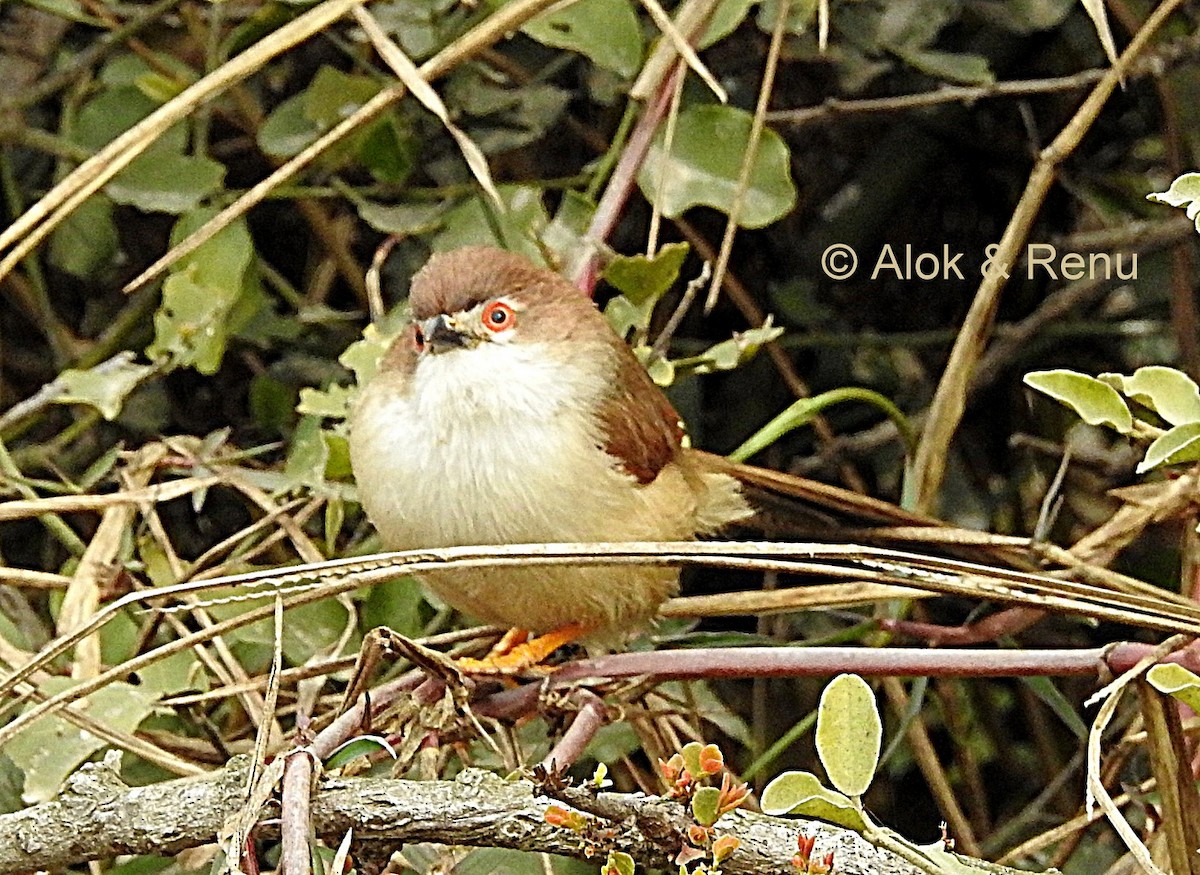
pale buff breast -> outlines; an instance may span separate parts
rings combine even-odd
[[[740,507],[732,479],[713,490],[716,475],[686,475],[678,465],[668,465],[652,483],[638,487],[602,449],[598,425],[587,411],[596,409],[607,385],[569,363],[557,363],[535,344],[485,346],[423,357],[407,386],[399,375],[384,373],[363,391],[351,420],[350,449],[362,504],[389,549],[406,549],[474,544],[687,539],[710,527],[707,516],[731,514],[725,505]],[[447,603],[485,621],[541,631],[571,622],[610,628],[643,622],[675,590],[678,574],[674,569],[589,567],[473,570],[426,575],[426,583]],[[581,354],[604,355],[602,350],[581,350]]]

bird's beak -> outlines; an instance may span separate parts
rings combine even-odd
[[[443,314],[424,321],[421,325],[428,351],[435,353],[456,349],[467,348],[470,344],[470,339],[460,328],[457,321],[454,317]]]

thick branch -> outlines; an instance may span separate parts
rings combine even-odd
[[[594,850],[624,850],[645,866],[669,869],[688,819],[680,804],[635,794],[600,793],[568,787],[557,801],[536,795],[530,782],[510,782],[489,773],[468,769],[458,780],[423,782],[381,779],[325,780],[312,798],[314,832],[334,842],[352,827],[357,842],[393,846],[420,841],[507,848],[583,857],[583,844],[573,832],[546,824],[543,815],[550,802],[573,804],[612,831],[611,844]],[[224,771],[137,788],[126,787],[115,774],[115,757],[105,763],[87,765],[71,778],[62,797],[54,801],[0,817],[0,875],[65,867],[122,853],[170,853],[213,841],[220,828],[244,804],[245,760],[237,759]],[[721,867],[730,875],[761,875],[788,871],[800,829],[817,837],[818,852],[835,851],[839,874],[874,873],[881,875],[916,875],[917,869],[869,844],[857,834],[821,823],[736,812],[721,819],[719,833],[735,835],[742,845]],[[1015,870],[987,866],[991,871],[1016,874]]]

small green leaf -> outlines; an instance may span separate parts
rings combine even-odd
[[[1132,430],[1133,418],[1126,404],[1113,387],[1095,378],[1071,370],[1059,369],[1055,370],[1031,372],[1025,376],[1024,382],[1031,387],[1049,396],[1072,409],[1088,423],[1094,425],[1106,425],[1126,434]]]
[[[427,234],[441,227],[443,217],[446,211],[446,205],[441,202],[431,204],[421,203],[386,205],[356,198],[354,202],[360,217],[374,229],[383,233],[404,236],[413,236]]]
[[[647,371],[654,383],[661,387],[667,387],[673,384],[676,376],[676,368],[671,361],[662,357],[656,357],[646,365]],[[647,353],[651,350],[647,347],[640,347],[635,353],[645,350]],[[639,355],[639,360],[643,357]]]
[[[299,392],[299,402],[296,407],[296,411],[305,415],[342,419],[347,416],[349,403],[356,393],[352,387],[332,383],[326,390],[320,390],[309,387],[302,387]]]
[[[714,44],[732,33],[743,21],[757,0],[719,0],[710,17],[704,33],[697,42],[696,49],[702,50]]]
[[[1144,458],[1137,466],[1137,472],[1142,473],[1168,465],[1188,463],[1200,461],[1200,422],[1190,422],[1171,429],[1151,443]]]
[[[397,759],[397,753],[390,743],[382,736],[372,735],[364,735],[349,740],[336,748],[324,762],[324,769],[329,770],[340,768],[358,757],[367,756],[379,750],[385,750],[393,760]]]
[[[704,746],[698,742],[690,742],[681,749],[680,753],[684,761],[685,767],[689,774],[696,778],[700,777],[703,773],[700,756]]]
[[[768,315],[762,326],[737,333],[731,338],[714,345],[693,359],[688,359],[688,370],[694,373],[703,374],[719,371],[732,370],[754,357],[763,345],[779,338],[784,333],[783,329],[772,324],[772,317]]]
[[[402,576],[374,585],[361,606],[362,628],[372,628],[385,625],[404,635],[412,637],[420,635],[425,619],[421,614],[426,603],[423,589],[414,577]]]
[[[955,53],[926,49],[915,51],[897,51],[901,58],[910,66],[931,77],[940,80],[971,85],[982,85],[994,83],[995,79],[987,58],[980,55],[968,53]]]
[[[619,291],[635,305],[641,306],[648,302],[655,302],[678,280],[680,270],[690,248],[687,243],[673,243],[665,245],[652,257],[641,255],[628,256],[618,255],[605,268],[602,275],[604,279]]]
[[[293,488],[302,486],[315,487],[324,484],[326,467],[329,457],[329,448],[325,441],[319,418],[311,415],[303,417],[297,426],[292,438],[284,471],[286,479]]]
[[[853,797],[861,796],[869,787],[878,764],[882,738],[882,726],[874,694],[869,685],[858,675],[842,674],[832,680],[823,691],[819,705],[815,739],[818,754],[833,785],[842,792]]]
[[[812,773],[801,771],[784,772],[770,782],[764,790],[760,802],[763,813],[774,816],[786,814],[794,814],[818,819],[861,832],[867,825],[862,814],[856,809],[852,800],[843,794],[823,786]]]
[[[648,329],[650,320],[653,312],[654,302],[650,301],[640,306],[634,304],[623,295],[618,295],[610,300],[605,306],[604,315],[609,325],[613,331],[623,338],[627,338],[631,331],[637,330],[642,337]]]
[[[522,27],[524,33],[547,46],[579,52],[598,65],[612,70],[625,77],[632,77],[640,68],[643,52],[643,43],[641,27],[633,5],[629,0],[579,0],[569,5],[553,8],[537,16]]]
[[[896,424],[904,440],[909,453],[915,452],[916,436],[911,424],[901,411],[887,398],[872,390],[855,387],[847,387],[828,391],[812,398],[798,399],[755,433],[729,455],[730,459],[737,462],[745,461],[760,452],[791,431],[806,424],[821,412],[834,404],[852,401],[869,403],[881,410]]]
[[[474,244],[483,244],[501,247],[523,254],[540,264],[545,262],[536,240],[550,220],[541,201],[541,191],[535,186],[501,185],[498,189],[506,208],[504,213],[498,214],[490,200],[484,196],[474,196],[467,199],[446,214],[442,229],[432,240],[433,250],[444,251]]]
[[[142,154],[132,162],[106,186],[105,192],[116,203],[132,206],[143,211],[179,214],[194,209],[207,197],[220,189],[224,179],[225,169],[222,164],[204,156],[183,155],[156,149]]]
[[[57,794],[64,779],[97,750],[104,746],[104,740],[85,729],[52,715],[31,724],[7,744],[4,752],[25,774],[23,798],[29,804],[45,802]],[[114,682],[90,694],[85,701],[74,705],[90,717],[113,730],[131,734],[152,711],[158,692],[123,682]],[[68,678],[54,677],[41,684],[41,692],[49,696],[70,688],[76,682]]]
[[[595,203],[583,193],[569,190],[564,193],[554,217],[541,233],[542,243],[556,254],[558,263],[567,268],[580,263],[593,249],[593,243],[589,242],[586,236],[595,211]]]
[[[1103,374],[1098,378],[1111,385],[1128,397],[1153,410],[1171,425],[1177,425],[1200,421],[1200,389],[1194,381],[1184,373],[1176,369],[1163,366],[1148,366],[1139,368],[1130,376]]]
[[[1183,666],[1176,664],[1165,663],[1153,666],[1147,671],[1146,679],[1154,688],[1177,699],[1190,707],[1194,711],[1200,712],[1200,677]]]
[[[1074,704],[1062,693],[1049,677],[1022,677],[1021,682],[1033,691],[1077,737],[1081,742],[1086,742],[1089,730],[1087,726],[1080,717]]]
[[[932,866],[928,871],[936,872],[940,875],[980,875],[981,867],[977,861],[946,850],[944,842],[939,841],[926,845],[919,845],[897,836],[896,840],[912,848],[931,862]]]
[[[604,875],[634,875],[635,871],[635,862],[631,855],[623,852],[615,851],[610,851],[603,871]]]
[[[362,339],[351,344],[339,357],[338,361],[354,373],[357,386],[365,385],[376,374],[380,360],[406,325],[408,317],[408,309],[407,304],[394,308],[379,322],[370,324],[363,330]]]
[[[119,239],[113,219],[113,201],[105,195],[97,194],[87,199],[54,230],[50,243],[49,258],[54,266],[76,277],[93,281],[113,264],[119,249]]]
[[[692,803],[692,810],[693,816],[697,822],[704,826],[711,826],[719,818],[719,810],[720,790],[715,787],[708,786],[697,789],[693,796]]]
[[[1174,181],[1166,192],[1152,193],[1146,196],[1148,200],[1173,206],[1185,208],[1187,217],[1195,222],[1197,231],[1200,232],[1200,173],[1188,173],[1179,177]]]
[[[254,249],[244,220],[237,220],[175,265],[163,286],[163,300],[154,318],[155,340],[146,350],[150,358],[168,356],[175,365],[195,367],[201,373],[212,374],[220,367],[230,327],[229,319],[239,298],[253,280],[250,270]],[[205,209],[181,217],[172,232],[172,244],[177,243],[211,217],[213,211]]]
[[[678,115],[670,156],[664,155],[662,133],[652,146],[637,180],[643,194],[668,217],[675,218],[694,205],[706,205],[729,214],[735,198],[741,163],[746,152],[753,116],[746,111],[727,106],[703,105],[684,110]],[[790,155],[786,143],[773,131],[767,127],[763,132],[739,219],[741,227],[758,228],[776,221],[792,209],[796,199],[796,190],[790,174]],[[665,172],[666,177],[659,200],[660,179]]]
[[[258,128],[257,137],[258,146],[265,154],[277,158],[289,158],[297,154],[314,141],[322,132],[322,127],[305,113],[304,95],[301,93],[285,100],[273,109]]]
[[[90,405],[98,410],[105,419],[110,421],[116,418],[126,397],[149,376],[157,370],[152,366],[135,364],[132,353],[125,353],[92,368],[84,370],[70,369],[63,371],[59,378],[63,393],[53,400],[61,404],[82,403]]]
[[[380,83],[374,79],[361,75],[349,74],[328,65],[321,67],[303,93],[303,108],[305,117],[316,123],[323,129],[331,127],[351,115],[378,93],[381,89]]]

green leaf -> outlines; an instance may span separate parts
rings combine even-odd
[[[707,786],[697,789],[694,794],[691,805],[693,816],[697,822],[704,826],[711,826],[719,818],[719,810],[720,790],[715,787]]]
[[[1146,679],[1154,688],[1177,699],[1190,707],[1194,711],[1200,712],[1200,677],[1183,666],[1176,664],[1165,663],[1153,666],[1147,672]]]
[[[104,741],[90,732],[55,716],[47,716],[31,724],[8,743],[4,752],[25,774],[23,799],[30,804],[45,802],[57,794],[64,779],[89,757],[105,745]],[[122,682],[114,682],[94,692],[75,706],[94,719],[119,732],[132,733],[151,712],[158,695],[156,691]],[[76,685],[74,680],[55,676],[41,685],[41,691],[48,696]]]
[[[851,674],[842,674],[832,680],[823,691],[819,705],[815,741],[818,754],[833,785],[842,792],[853,797],[861,796],[871,784],[879,759],[882,737],[882,725],[873,691],[862,678]]]
[[[694,373],[703,374],[719,371],[732,370],[754,357],[763,345],[776,339],[783,335],[784,329],[773,325],[771,316],[768,316],[763,325],[743,332],[735,332],[733,337],[710,347],[698,356],[687,360],[688,370]],[[677,362],[677,367],[683,363]]]
[[[1137,472],[1141,473],[1168,465],[1187,463],[1200,461],[1200,422],[1190,422],[1171,429],[1151,443],[1144,458],[1137,466]]]
[[[1095,378],[1071,370],[1058,369],[1054,370],[1030,372],[1023,380],[1026,384],[1071,408],[1089,424],[1109,426],[1126,435],[1132,430],[1133,418],[1126,404],[1111,386]]]
[[[680,751],[681,757],[683,758],[686,770],[694,777],[699,777],[703,771],[700,764],[700,755],[704,746],[698,742],[689,742]]]
[[[144,211],[178,214],[194,209],[208,196],[220,190],[224,179],[225,169],[223,165],[204,156],[192,156],[157,150],[151,150],[139,156],[106,186],[105,191],[114,202],[135,207]]]
[[[1012,33],[1024,36],[1043,30],[1047,30],[1057,27],[1077,5],[1076,0],[1008,0],[1001,4],[975,4],[971,12],[989,23]]]
[[[194,208],[206,197],[220,189],[226,171],[223,165],[205,156],[184,154],[188,138],[187,127],[181,123],[167,130],[103,189],[113,201],[147,211],[178,214]],[[159,102],[147,97],[133,83],[106,88],[83,107],[71,132],[72,139],[87,148],[97,150],[139,122],[157,108]]]
[[[325,761],[323,765],[326,770],[336,769],[360,757],[369,755],[379,750],[385,750],[393,760],[397,759],[397,753],[390,743],[384,737],[375,735],[364,735],[349,740],[335,749]]]
[[[55,267],[81,279],[92,280],[112,265],[119,250],[119,239],[113,219],[113,204],[110,198],[101,193],[87,199],[56,228],[50,240],[49,257]]]
[[[405,236],[414,236],[427,234],[440,228],[447,208],[446,204],[441,202],[431,204],[423,203],[385,205],[354,197],[354,202],[360,217],[374,229],[383,233]]]
[[[1195,222],[1196,229],[1200,233],[1200,173],[1188,173],[1179,177],[1174,181],[1166,192],[1152,193],[1146,196],[1148,200],[1173,206],[1185,208],[1187,217]]]
[[[304,116],[324,129],[332,127],[354,113],[381,90],[381,85],[377,80],[361,75],[349,74],[330,66],[322,66],[302,94]]]
[[[412,576],[402,576],[374,586],[361,606],[362,628],[372,628],[385,625],[403,635],[414,637],[421,635],[424,627],[423,611],[427,603],[420,583]]]
[[[697,42],[696,49],[702,50],[714,44],[732,33],[743,21],[757,0],[719,0],[710,18],[703,34]]]
[[[628,256],[618,255],[605,267],[602,275],[605,280],[619,291],[632,303],[639,307],[648,302],[655,303],[678,280],[681,267],[690,249],[689,244],[680,242],[665,245],[652,257],[641,255]]]
[[[348,609],[335,599],[324,599],[289,609],[282,636],[283,654],[288,663],[295,665],[303,665],[315,656],[329,653],[331,647],[337,644],[348,620]]]
[[[71,140],[93,151],[101,149],[113,139],[138,123],[157,108],[157,103],[140,92],[133,83],[103,89],[82,107],[70,132]],[[165,131],[148,150],[181,153],[187,142],[187,130],[181,123]],[[139,65],[138,70],[145,70],[144,66]]]
[[[965,84],[977,85],[990,84],[996,80],[986,57],[968,53],[955,53],[926,49],[917,51],[897,51],[899,55],[907,64],[925,74],[939,80]]]
[[[1137,369],[1131,377],[1117,374],[1101,374],[1098,379],[1110,385],[1128,397],[1153,410],[1172,426],[1200,421],[1200,389],[1194,381],[1184,373],[1176,369],[1163,366],[1148,366]]]
[[[278,158],[289,158],[297,154],[314,141],[322,132],[322,127],[305,113],[305,94],[301,93],[285,100],[272,110],[260,126],[257,133],[257,142],[260,149],[267,155]]]
[[[612,70],[625,77],[631,77],[636,74],[641,64],[643,53],[642,31],[633,4],[627,0],[579,0],[562,8],[554,8],[534,18],[521,28],[524,33],[547,46],[579,52],[598,65]]]
[[[553,218],[541,234],[542,243],[557,255],[560,263],[564,265],[571,265],[579,261],[586,252],[590,251],[592,245],[585,238],[589,226],[595,211],[595,202],[581,193],[569,190],[564,193],[558,209]]]
[[[266,154],[280,158],[292,157],[316,140],[320,135],[356,111],[382,89],[379,82],[366,76],[349,74],[328,66],[322,66],[304,91],[282,102],[268,116],[258,130],[257,139],[259,146]],[[388,112],[365,124],[325,153],[320,160],[325,167],[338,167],[353,155],[381,181],[397,183],[407,178],[415,163],[414,145],[398,124],[396,113]]]
[[[616,851],[610,851],[603,870],[605,874],[612,873],[615,875],[634,875],[635,871],[635,862],[631,855],[624,852]]]
[[[58,377],[63,392],[53,400],[63,404],[82,403],[90,405],[99,411],[105,419],[111,421],[119,414],[125,398],[144,380],[157,370],[152,366],[135,364],[132,353],[123,353],[99,365],[85,370],[67,369]]]
[[[643,194],[668,217],[675,218],[692,206],[706,205],[729,214],[735,198],[740,167],[747,148],[752,121],[751,113],[728,106],[703,105],[689,108],[678,115],[670,157],[664,154],[661,131],[651,148],[637,180]],[[763,132],[739,219],[741,227],[758,228],[776,221],[792,209],[796,199],[796,190],[791,178],[789,149],[778,134],[766,127]],[[659,182],[665,172],[666,178],[660,200]]]
[[[1059,718],[1077,737],[1081,741],[1086,742],[1088,734],[1088,727],[1079,716],[1075,706],[1058,688],[1050,677],[1021,677],[1021,682],[1032,690],[1036,696],[1054,712]]]
[[[309,415],[303,417],[297,426],[290,444],[284,471],[286,479],[293,488],[305,486],[310,487],[318,487],[324,484],[326,468],[329,458],[329,448],[326,442],[319,417]]]
[[[787,19],[784,25],[786,33],[798,36],[808,34],[815,28],[818,0],[762,0],[757,11],[756,20],[757,26],[765,33],[773,32],[779,13],[780,2],[788,2]]]
[[[354,373],[357,386],[365,385],[376,374],[380,360],[390,347],[394,340],[403,330],[408,320],[408,306],[404,304],[393,309],[379,322],[370,324],[363,330],[361,339],[351,344],[338,358],[338,362]]]
[[[610,300],[605,306],[604,315],[612,330],[622,338],[628,337],[629,333],[636,329],[644,335],[648,329],[655,302],[651,300],[640,306],[636,305],[623,295],[618,295]]]
[[[230,317],[239,298],[253,278],[250,273],[254,249],[244,220],[237,220],[173,266],[163,288],[163,300],[154,318],[155,339],[147,349],[147,355],[152,358],[167,356],[175,366],[194,366],[201,373],[212,374],[219,368],[226,347]],[[181,217],[172,233],[172,244],[177,243],[213,216],[213,211],[205,209]]]
[[[333,384],[323,391],[309,387],[302,387],[299,392],[299,402],[295,408],[300,414],[339,419],[343,419],[348,415],[349,403],[356,393],[354,388],[338,384]]]
[[[794,814],[817,819],[861,832],[867,827],[867,823],[850,798],[821,784],[814,774],[802,771],[793,771],[783,773],[770,782],[761,794],[760,805],[764,814],[775,816],[786,814]]]
[[[446,214],[443,229],[432,239],[432,247],[439,252],[474,244],[486,244],[508,249],[525,255],[540,264],[545,262],[536,240],[550,220],[542,203],[540,190],[535,186],[502,185],[498,189],[506,208],[504,213],[498,215],[490,200],[483,196],[472,196]]]

